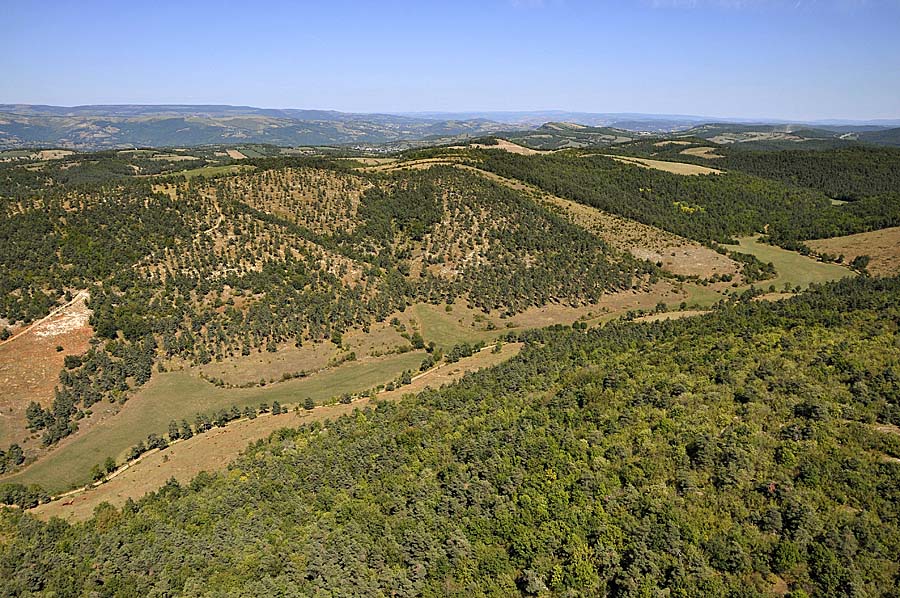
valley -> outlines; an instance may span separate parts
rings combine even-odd
[[[879,277],[898,274],[893,236],[900,212],[887,150],[880,150],[878,177],[843,181],[840,191],[831,180],[804,187],[780,172],[765,178],[756,163],[702,140],[618,140],[616,154],[597,147],[528,148],[515,136],[417,149],[378,157],[243,146],[21,156],[0,166],[3,223],[0,372],[7,389],[0,404],[0,444],[4,460],[0,489],[39,520],[95,521],[158,505],[167,498],[229,480],[241,488],[259,478],[251,462],[267,451],[296,451],[346,439],[347,427],[362,426],[373,441],[395,443],[368,426],[412,409],[428,411],[428,418],[397,433],[396,439],[461,416],[449,405],[460,396],[470,412],[482,388],[490,408],[458,423],[483,438],[482,424],[502,428],[519,416],[497,396],[530,412],[523,394],[499,388],[534,388],[536,402],[568,402],[568,388],[618,401],[620,389],[673,364],[663,345],[690,364],[698,359],[686,341],[648,341],[693,334],[702,346],[714,342],[707,327],[738,320],[761,331],[759,338],[728,336],[742,354],[779,352],[766,339],[767,313],[806,322],[805,301],[843,301],[841,293],[863,293],[877,304]],[[655,434],[668,434],[672,422],[685,429],[684,413],[713,426],[700,407],[706,401],[723,414],[765,392],[749,372],[736,379],[716,365],[716,377],[736,398],[725,401],[686,370],[630,399],[653,423]],[[813,349],[807,337],[797,332],[778,364],[795,373]],[[900,455],[890,440],[867,440],[883,456]],[[845,335],[868,355],[872,349],[847,321]],[[785,173],[812,165],[807,155],[791,154]],[[313,467],[341,469],[321,451]],[[771,371],[761,358],[758,366],[742,361],[741,372]],[[836,164],[863,158],[846,151],[829,158]],[[544,362],[553,372],[516,377]],[[383,448],[362,459],[394,459]],[[889,421],[893,412],[886,406],[871,417]],[[613,462],[619,453],[608,447],[600,458]],[[551,483],[565,469],[547,465]],[[588,353],[604,367],[579,362]],[[809,335],[827,334],[809,322]],[[698,472],[683,484],[702,484]],[[633,342],[653,357],[636,354]]]
[[[825,263],[748,238],[725,248],[773,265],[776,275],[759,283],[743,279],[740,262],[701,243],[650,225],[549,193],[529,182],[499,175],[481,165],[478,152],[493,151],[540,157],[507,141],[505,145],[449,148],[441,157],[395,159],[391,162],[338,168],[301,167],[270,170],[241,165],[216,167],[202,183],[190,168],[154,179],[153,189],[176,202],[194,202],[194,236],[142,259],[133,267],[151,280],[167,280],[179,272],[222,284],[214,302],[190,293],[207,322],[205,337],[210,340],[216,318],[231,317],[259,302],[260,296],[236,289],[231,272],[263,274],[268,266],[257,256],[267,255],[290,264],[306,252],[330,278],[368,295],[376,291],[357,252],[344,249],[352,235],[360,236],[366,197],[391,178],[428,181],[457,177],[467,185],[513,194],[562,217],[555,226],[571,226],[617,253],[660,268],[626,290],[609,290],[585,297],[583,287],[567,298],[565,290],[527,304],[496,306],[469,299],[460,303],[414,303],[364,324],[348,320],[335,343],[332,332],[305,342],[311,331],[300,331],[294,342],[287,342],[282,332],[239,347],[219,330],[219,340],[199,353],[180,354],[173,344],[148,383],[135,390],[121,406],[100,402],[85,412],[77,432],[43,449],[37,443],[41,436],[25,431],[25,408],[31,400],[48,409],[53,399],[51,371],[36,372],[49,386],[25,388],[12,395],[0,446],[16,442],[38,460],[3,481],[38,485],[55,494],[90,482],[93,468],[108,458],[127,464],[130,450],[149,435],[165,436],[170,422],[192,421],[199,415],[272,403],[299,408],[307,397],[317,405],[333,403],[343,395],[360,397],[375,393],[397,396],[382,389],[408,372],[416,372],[435,350],[444,353],[459,345],[494,342],[536,328],[577,323],[593,326],[630,313],[704,309],[753,287],[793,290],[854,275],[848,268]],[[420,240],[400,234],[401,254],[408,264],[406,279],[446,289],[438,292],[452,296],[474,282],[470,270],[490,255],[491,262],[505,259],[485,239],[490,230],[462,229],[448,215],[436,217],[433,230]],[[0,348],[7,369],[41,362],[22,361],[20,352],[35,335],[25,326],[6,342],[23,335],[18,344]],[[272,223],[249,239],[239,232],[248,216]],[[455,212],[473,225],[472,212]],[[586,282],[575,273],[565,284]],[[286,243],[296,248],[293,254],[280,250]],[[48,345],[41,360],[55,357]],[[229,196],[241,196],[241,204],[229,203]],[[443,210],[455,209],[445,196]],[[85,345],[76,345],[75,354],[83,352]],[[62,367],[60,354],[52,367]]]
[[[900,598],[900,0],[692,0],[429,2],[50,2],[3,2],[0,46],[0,598]]]

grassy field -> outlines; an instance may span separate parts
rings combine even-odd
[[[445,305],[416,304],[408,310],[419,325],[420,333],[427,342],[434,342],[438,346],[446,349],[458,344],[465,342],[489,341],[505,333],[503,326],[497,318],[489,318],[458,304],[452,305],[452,312],[447,312]],[[490,331],[485,329],[489,320],[495,322],[496,330]],[[484,321],[475,321],[479,317],[484,317]]]
[[[710,147],[693,147],[681,151],[680,154],[709,159],[720,159],[725,157],[716,153],[716,148]]]
[[[823,283],[854,275],[853,271],[846,267],[831,263],[823,263],[795,252],[759,242],[757,236],[738,239],[739,245],[726,246],[730,249],[755,255],[758,259],[765,263],[770,262],[774,264],[777,273],[776,278],[756,283],[758,288],[768,288],[773,284],[778,291],[783,290],[785,284],[795,287],[807,288],[811,283]]]
[[[724,298],[723,294],[710,287],[694,284],[687,283],[683,286],[687,294],[685,301],[689,307],[708,308]]]
[[[149,492],[156,490],[172,477],[185,484],[202,471],[219,471],[239,455],[250,442],[267,437],[276,430],[312,422],[336,418],[369,405],[369,399],[363,398],[351,404],[338,403],[276,416],[264,415],[252,420],[241,420],[173,445],[163,451],[150,453],[109,481],[82,493],[42,505],[31,512],[46,520],[54,516],[72,520],[84,520],[91,516],[95,507],[105,501],[119,507],[129,498],[137,499]],[[456,381],[466,373],[495,365],[516,355],[523,348],[521,343],[506,343],[498,354],[489,348],[453,364],[445,364],[416,377],[411,384],[394,391],[379,393],[378,400],[398,400],[405,394],[419,392],[428,387],[435,388]]]
[[[727,246],[729,249],[752,254],[765,263],[772,262],[776,269],[776,278],[757,282],[752,285],[746,284],[733,288],[738,292],[754,287],[766,289],[774,285],[777,291],[783,291],[786,284],[792,289],[797,286],[805,289],[812,283],[823,283],[854,275],[853,270],[836,264],[824,263],[798,253],[759,242],[757,237],[738,238],[739,244]],[[686,301],[690,307],[708,308],[723,298],[723,294],[713,288],[694,284],[685,284],[684,289],[688,295]]]
[[[867,269],[871,274],[888,276],[900,273],[900,226],[880,230],[834,238],[810,241],[806,243],[813,251],[837,256],[844,255],[845,263],[861,255],[868,255],[871,259]]]
[[[271,382],[279,381],[283,374],[303,371],[310,372],[324,368],[332,357],[338,353],[337,349],[333,344],[324,342],[316,343],[309,342],[298,348],[291,344],[279,347],[277,352],[252,352],[247,356],[240,356],[226,359],[221,362],[214,362],[198,367],[209,378],[220,378],[228,384],[237,386],[250,382],[257,382],[262,379]]]
[[[641,158],[607,155],[617,161],[654,169],[680,175],[698,175],[721,174],[722,171],[707,167],[688,163],[664,161]]]
[[[240,407],[278,401],[284,404],[298,404],[308,396],[320,403],[340,394],[363,391],[394,379],[405,369],[417,371],[425,352],[419,351],[347,364],[310,377],[267,386],[248,389],[225,389],[214,387],[191,371],[183,371],[158,374],[114,416],[85,432],[63,441],[56,450],[23,471],[4,479],[3,482],[37,483],[53,494],[87,482],[91,468],[111,455],[121,462],[131,447],[151,433],[166,433],[169,421],[185,419],[191,422],[197,413],[213,413],[217,410],[235,405]]]

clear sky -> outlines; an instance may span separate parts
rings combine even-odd
[[[730,117],[815,118],[900,118],[900,0],[501,0],[264,2],[192,1],[0,0],[0,103],[85,104],[134,103],[210,103],[370,112],[558,109],[575,111],[672,113]]]

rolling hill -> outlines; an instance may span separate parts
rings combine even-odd
[[[276,594],[294,589],[305,593],[575,595],[699,588],[707,595],[811,591],[833,596],[857,587],[875,595],[895,583],[898,403],[896,334],[898,279],[869,278],[857,237],[804,245],[810,240],[900,225],[895,149],[855,146],[841,150],[752,152],[698,138],[663,139],[602,127],[549,123],[510,141],[491,138],[382,155],[243,144],[91,152],[14,150],[0,153],[0,348],[0,501],[20,508],[0,507],[0,593],[19,594]],[[889,275],[896,263],[887,228],[872,268]],[[206,119],[281,119],[275,114],[226,115],[210,107]],[[564,152],[526,148],[528,142],[568,147]],[[172,106],[164,119],[191,120]],[[114,119],[143,119],[123,107]],[[101,118],[87,113],[39,118]],[[846,258],[825,253],[846,247]]]
[[[38,147],[45,146],[95,150],[105,148],[187,146],[245,143],[262,143],[286,146],[350,144],[377,144],[404,139],[477,135],[500,130],[503,126],[483,119],[463,120],[433,120],[374,114],[350,114],[331,111],[299,110],[278,110],[225,106],[85,106],[70,108],[42,106],[0,105],[0,148]]]

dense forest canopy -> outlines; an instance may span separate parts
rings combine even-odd
[[[870,196],[894,192],[900,188],[900,148],[892,148],[855,145],[824,150],[788,149],[777,151],[747,150],[743,144],[719,145],[702,139],[684,138],[676,144],[657,141],[643,141],[620,145],[612,150],[616,153],[695,163],[742,172],[820,191],[833,199],[852,201]],[[711,153],[705,152],[707,157],[692,153],[692,148],[710,147]]]
[[[485,168],[500,175],[526,181],[548,192],[698,240],[724,242],[731,237],[766,231],[774,242],[793,248],[804,240],[846,235],[900,224],[900,197],[894,173],[898,159],[886,159],[888,175],[875,189],[891,191],[864,199],[848,207],[835,205],[822,192],[737,171],[713,176],[684,176],[633,165],[623,165],[608,157],[589,153],[567,152],[547,155],[523,156],[501,151],[485,151],[482,163]],[[832,181],[843,177],[843,171],[836,167],[822,175]],[[814,175],[798,166],[810,179]]]
[[[258,444],[221,475],[203,475],[186,487],[173,482],[153,495],[120,510],[102,506],[86,524],[41,523],[13,509],[1,514],[0,578],[8,594],[53,593],[61,595],[220,594],[423,595],[647,595],[666,589],[678,596],[765,596],[782,580],[794,595],[892,595],[900,581],[897,557],[900,552],[900,436],[879,431],[881,424],[900,423],[900,279],[861,279],[838,282],[781,303],[740,302],[702,318],[644,324],[614,323],[584,332],[559,328],[524,335],[529,348],[505,365],[467,377],[462,383],[329,422],[281,432]]]

